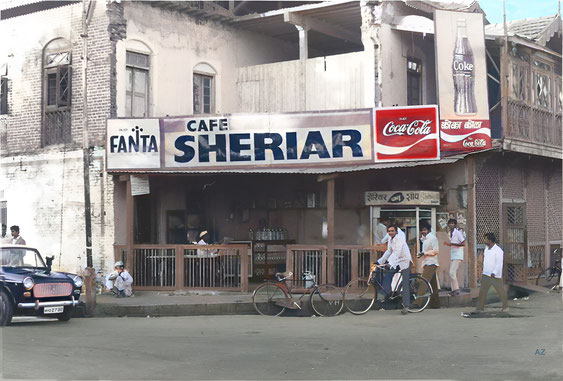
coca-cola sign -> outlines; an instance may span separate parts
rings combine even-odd
[[[376,140],[375,144],[376,160],[389,161],[439,159],[440,153],[438,127],[438,108],[434,105],[423,106],[380,108],[374,110],[374,123]]]
[[[438,88],[441,120],[440,124],[441,146],[442,152],[448,151],[453,152],[478,150],[491,147],[491,141],[488,100],[487,93],[485,49],[482,14],[474,13],[445,11],[437,10],[434,17],[436,36],[435,40],[436,50],[436,70],[438,78]]]

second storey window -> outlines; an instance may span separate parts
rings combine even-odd
[[[215,70],[209,65],[205,63],[200,63],[194,67],[193,82],[193,114],[209,114],[215,112]]]
[[[57,38],[48,43],[43,52],[43,120],[42,143],[43,146],[55,144],[67,143],[71,141],[71,79],[72,75],[71,68],[71,42],[63,38]]]
[[[1,78],[0,76],[0,115],[3,114],[7,114],[8,112],[8,80],[6,77],[2,76]]]
[[[213,77],[198,74],[194,74],[193,80],[194,82],[193,87],[194,105],[193,103],[194,110],[194,114],[208,114],[212,112],[212,87]]]
[[[139,117],[144,117],[148,116],[149,93],[149,55],[127,51],[126,56],[127,83],[126,94],[126,116]]]
[[[407,59],[407,105],[422,105],[422,67],[420,61],[413,59]]]

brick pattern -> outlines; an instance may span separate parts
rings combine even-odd
[[[528,243],[544,242],[546,238],[546,218],[545,195],[545,189],[544,174],[542,169],[537,167],[526,168],[528,174],[528,178],[526,190],[526,207],[528,234]]]
[[[484,233],[493,232],[500,241],[501,237],[499,228],[500,218],[499,214],[500,202],[500,180],[501,168],[495,158],[479,162],[476,173],[476,210],[477,244],[484,244]]]
[[[78,3],[1,21],[0,26],[4,41],[11,41],[8,47],[9,52],[19,59],[9,60],[9,114],[6,118],[6,145],[3,144],[2,155],[38,151],[42,146],[41,138],[43,77],[42,60],[42,48],[55,38],[65,38],[71,41],[71,66],[72,72],[71,87],[71,143],[67,144],[67,148],[82,146],[83,110],[82,73],[82,52],[83,42],[80,36],[82,28],[81,16],[82,4]],[[110,34],[108,30],[109,16],[104,3],[98,2],[88,30],[88,116],[89,142],[91,146],[104,144],[106,118],[110,116],[111,102],[110,92],[111,54],[115,49],[115,42],[110,39]],[[35,29],[22,32],[21,28],[27,25],[34,25]],[[115,9],[118,5],[113,4],[111,9]],[[32,45],[26,42],[34,40]],[[21,37],[27,33],[32,35]]]
[[[524,199],[524,174],[523,169],[519,166],[503,166],[502,191],[502,198],[520,199]]]
[[[560,166],[555,166],[551,170],[548,179],[547,205],[547,217],[549,233],[549,241],[562,241],[562,217],[563,219],[562,210],[562,175]]]

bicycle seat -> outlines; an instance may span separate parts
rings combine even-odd
[[[290,279],[293,275],[294,274],[290,271],[285,271],[287,272],[277,273],[275,275],[280,281],[286,279]]]

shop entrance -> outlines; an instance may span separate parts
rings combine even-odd
[[[427,222],[431,227],[433,232],[436,232],[436,208],[432,207],[386,207],[372,206],[370,211],[371,219],[371,230],[372,244],[376,244],[375,239],[378,233],[377,230],[378,226],[381,222],[388,221],[392,224],[396,224],[405,232],[407,243],[410,249],[413,261],[418,250],[418,246],[417,248],[421,222]]]

